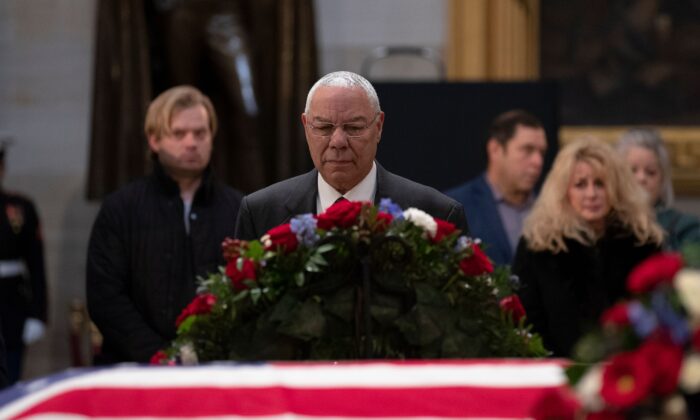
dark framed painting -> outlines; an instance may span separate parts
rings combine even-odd
[[[542,0],[541,15],[541,74],[544,79],[555,79],[561,83],[561,118],[564,125],[608,125],[623,124],[700,125],[700,16],[700,0]]]
[[[560,86],[560,117],[563,128],[561,137],[563,141],[577,134],[594,131],[599,136],[611,141],[625,128],[631,126],[655,126],[660,129],[671,153],[675,186],[679,193],[700,194],[700,77],[700,0],[541,0],[541,76],[546,80],[556,80]]]

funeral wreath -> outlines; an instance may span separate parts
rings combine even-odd
[[[366,202],[339,202],[320,215],[304,214],[270,230],[260,240],[246,241],[226,239],[222,246],[227,265],[200,281],[198,294],[177,319],[177,336],[171,346],[153,355],[154,364],[190,364],[221,360],[330,360],[376,358],[449,358],[542,356],[547,354],[538,335],[531,333],[521,304],[514,292],[517,281],[505,268],[495,268],[482,250],[479,240],[465,236],[450,223],[433,217],[416,208],[402,209],[388,199],[382,199],[379,207]]]

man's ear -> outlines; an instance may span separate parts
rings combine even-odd
[[[503,149],[500,143],[494,138],[490,138],[487,143],[487,155],[489,159],[490,160],[494,158],[499,154],[502,153]]]
[[[379,143],[381,139],[381,136],[384,122],[385,118],[385,114],[382,110],[380,112],[375,123],[377,127],[377,143]]]
[[[301,121],[303,126],[304,134],[305,132],[306,141],[309,142],[310,140],[310,136],[309,129],[307,125],[308,120],[307,119],[307,115],[306,113],[302,113],[301,116]]]
[[[158,136],[152,134],[148,136],[148,142],[149,148],[152,152],[157,154],[159,151],[159,140]]]

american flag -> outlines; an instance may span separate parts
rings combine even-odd
[[[405,418],[424,419],[462,418],[485,419],[508,419],[532,417],[534,407],[546,393],[564,387],[566,382],[561,361],[505,359],[499,360],[382,361],[358,362],[289,362],[249,364],[221,363],[196,366],[161,366],[121,365],[113,368],[71,370],[15,386],[0,393],[0,419],[35,418],[50,419],[119,418],[177,419],[188,418],[213,419],[401,419]]]

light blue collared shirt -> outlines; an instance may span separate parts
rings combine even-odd
[[[490,189],[496,202],[501,222],[506,233],[513,253],[515,253],[516,248],[521,235],[524,220],[530,212],[534,204],[535,196],[532,192],[522,205],[517,206],[507,202],[504,197],[490,181],[485,176],[486,182]]]

